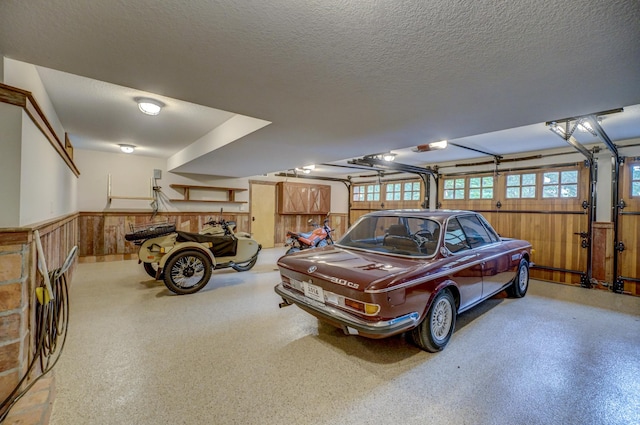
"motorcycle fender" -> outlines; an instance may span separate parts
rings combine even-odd
[[[203,253],[209,257],[214,268],[216,264],[216,260],[211,251],[205,245],[195,242],[181,242],[172,247],[170,250],[166,250],[166,254],[162,257],[159,263],[159,268],[164,268],[165,264],[174,256],[178,253],[187,250],[197,250]]]
[[[159,263],[161,259],[165,254],[175,243],[177,234],[173,233],[168,235],[152,238],[145,241],[139,248],[138,253],[139,261],[149,263]]]

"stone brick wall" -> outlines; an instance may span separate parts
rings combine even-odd
[[[31,250],[32,239],[30,233],[24,232],[13,232],[0,234],[0,401],[5,399],[16,385],[27,369],[30,350],[30,344],[29,289],[33,286],[30,278]]]
[[[27,371],[29,360],[33,358],[35,350],[34,336],[35,332],[35,288],[42,285],[43,280],[36,268],[37,257],[34,236],[34,229],[39,231],[47,265],[50,270],[61,267],[70,251],[78,242],[77,213],[28,228],[10,229],[0,229],[0,403],[10,394]],[[67,272],[68,282],[71,282],[74,266]]]

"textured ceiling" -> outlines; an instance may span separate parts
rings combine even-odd
[[[194,113],[193,123],[162,145],[153,146],[153,136],[137,135],[150,152],[168,154],[193,142],[217,120],[225,121],[225,111],[265,120],[272,123],[179,167],[178,171],[226,176],[249,176],[314,163],[326,163],[383,151],[407,148],[445,138],[500,154],[507,148],[515,152],[531,150],[531,139],[537,130],[541,135],[535,146],[562,146],[562,140],[539,128],[545,121],[640,104],[640,4],[637,0],[447,1],[417,0],[373,2],[331,0],[247,2],[222,0],[158,1],[3,0],[0,4],[0,52],[6,57],[183,102]],[[112,142],[123,135],[114,129],[123,118],[105,111],[89,111],[89,105],[70,106],[69,95],[51,94],[63,125],[80,140]],[[99,103],[113,94],[95,85]],[[637,130],[614,130],[636,137],[640,134]],[[501,130],[515,128],[504,141]],[[57,83],[43,78],[48,91]],[[216,117],[206,124],[208,112]],[[110,117],[100,125],[99,117]]]

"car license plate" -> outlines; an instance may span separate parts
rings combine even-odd
[[[323,289],[320,287],[312,284],[308,282],[303,282],[303,288],[305,296],[312,299],[323,303],[325,302],[324,297]]]

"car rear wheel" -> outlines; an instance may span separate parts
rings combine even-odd
[[[204,253],[194,250],[189,250],[177,254],[168,261],[164,269],[164,282],[168,289],[177,294],[191,294],[196,292],[203,288],[209,282],[212,272],[212,265],[211,261]]]
[[[529,280],[529,264],[526,259],[522,259],[519,266],[517,274],[513,281],[512,285],[507,288],[507,293],[510,297],[517,298],[521,298],[525,296],[528,288]]]
[[[411,331],[411,337],[414,343],[421,349],[431,352],[437,352],[442,350],[447,344],[454,330],[455,326],[456,316],[455,301],[450,291],[445,289],[438,294],[433,301],[426,315],[420,324],[416,328]]]

